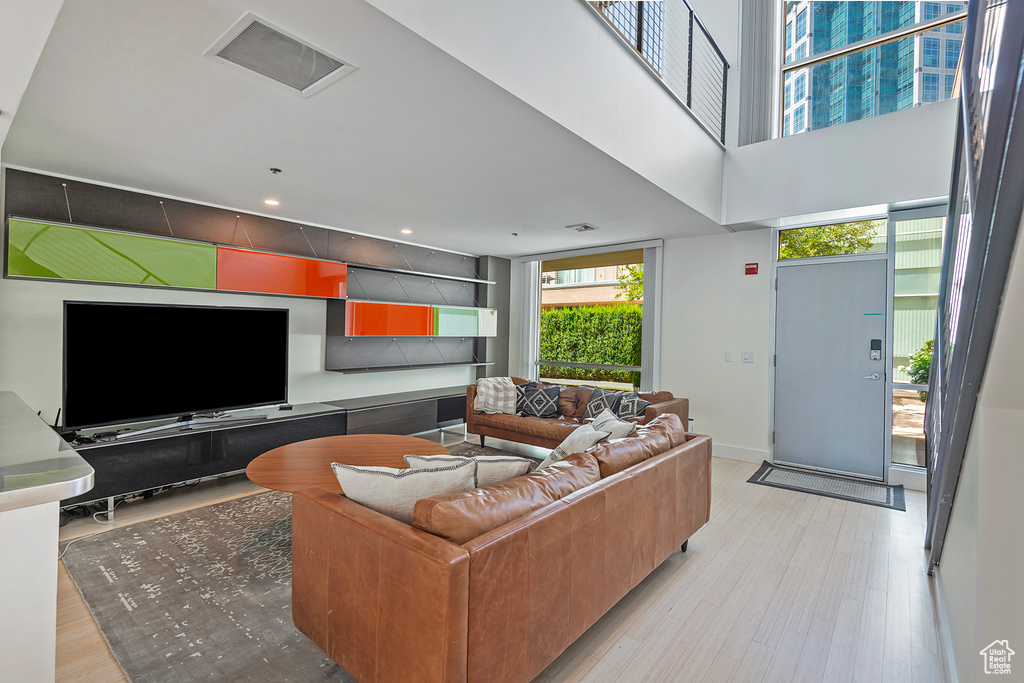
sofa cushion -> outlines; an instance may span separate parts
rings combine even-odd
[[[474,488],[491,486],[521,475],[528,473],[536,463],[534,459],[511,456],[491,456],[483,455],[468,457],[452,455],[405,455],[404,459],[409,468],[435,468],[446,465],[458,464],[462,462],[470,461],[476,463],[476,472]]]
[[[548,467],[573,453],[584,452],[599,442],[609,437],[610,432],[597,430],[592,424],[585,424],[572,431],[565,438],[537,468],[542,469]]]
[[[517,414],[524,416],[530,416],[544,418],[553,418],[558,416],[557,404],[560,391],[558,386],[542,386],[535,383],[516,385],[517,403],[516,401]]]
[[[414,506],[417,501],[434,495],[471,489],[475,486],[476,464],[468,461],[429,469],[402,469],[383,467],[362,467],[336,463],[330,464],[345,496],[361,505],[408,524],[412,522]]]
[[[478,378],[476,385],[476,391],[473,409],[489,414],[512,414],[516,412],[516,405],[517,393],[515,385],[510,377]]]
[[[461,545],[494,528],[548,505],[573,492],[598,481],[600,477],[598,463],[591,455],[578,452],[547,468],[515,478],[494,486],[429,497],[416,503],[412,523],[417,528]]]
[[[620,402],[617,413],[618,418],[627,419],[642,418],[645,414],[646,408],[653,403],[644,399],[636,392],[625,394]]]
[[[619,404],[623,396],[623,392],[602,389],[597,388],[592,391],[588,400],[584,414],[584,419],[595,418],[604,410],[610,410],[613,414],[617,413]]]
[[[618,473],[649,458],[669,450],[685,441],[685,431],[678,416],[671,414],[663,414],[644,426],[639,427],[634,436],[599,444],[590,451],[598,462],[602,478]]]
[[[648,432],[664,434],[669,438],[672,449],[686,442],[686,427],[679,416],[673,413],[663,413],[647,424],[638,428],[644,432]]]
[[[579,424],[563,419],[555,419],[495,414],[493,415],[480,415],[475,420],[477,425],[490,427],[520,434],[549,439],[557,443],[562,441],[571,430],[577,428]]]
[[[576,411],[573,416],[578,422],[582,422],[584,417],[589,400],[594,388],[586,386],[579,386],[577,389],[577,406]]]
[[[570,419],[575,419],[577,408],[578,398],[579,392],[578,387],[567,386],[562,389],[559,396],[557,404],[558,414]]]

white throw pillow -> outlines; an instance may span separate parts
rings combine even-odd
[[[517,391],[511,377],[478,378],[476,385],[476,392],[474,402],[474,409],[491,414],[499,413],[506,414],[516,414]]]
[[[475,488],[476,466],[474,462],[464,462],[435,468],[405,469],[382,467],[361,467],[332,462],[332,468],[346,497],[366,507],[411,525],[415,503],[423,498]]]
[[[609,432],[595,430],[592,424],[586,424],[575,428],[551,454],[538,466],[538,470],[544,468],[557,462],[569,455],[585,451],[604,439],[609,437]]]
[[[628,421],[621,420],[609,410],[605,408],[591,423],[595,430],[609,432],[612,439],[624,438],[634,433],[636,429],[636,424]]]
[[[529,472],[535,461],[530,459],[512,456],[489,456],[485,455],[468,457],[452,455],[405,455],[404,459],[410,468],[430,468],[467,461],[476,463],[476,488],[480,488],[494,485]]]

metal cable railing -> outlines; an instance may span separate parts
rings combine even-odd
[[[711,35],[685,0],[632,1],[624,0],[602,0],[587,2],[654,73],[669,90],[719,142],[724,143],[727,81],[729,65]]]

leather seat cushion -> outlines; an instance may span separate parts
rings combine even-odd
[[[589,451],[595,458],[599,465],[601,477],[605,478],[622,471],[649,458],[669,450],[685,441],[685,433],[680,418],[673,414],[662,414],[646,425],[638,427],[634,436],[619,440],[601,443]]]
[[[565,419],[532,417],[501,414],[489,414],[476,417],[476,423],[480,425],[561,442],[569,432],[580,424]]]
[[[508,522],[546,506],[573,492],[600,480],[600,468],[594,457],[586,453],[576,453],[543,469],[488,487],[435,496],[418,501],[415,505],[412,526],[460,545]]]
[[[565,387],[561,392],[558,399],[558,414],[566,417],[570,419],[575,419],[575,415],[578,407],[578,396],[579,392],[577,387]]]

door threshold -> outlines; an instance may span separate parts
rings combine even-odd
[[[838,470],[815,467],[803,464],[791,463],[783,460],[773,459],[772,464],[793,468],[794,469],[825,473],[842,477],[854,480],[872,482],[870,483],[884,482],[884,477],[880,476],[876,477]]]

